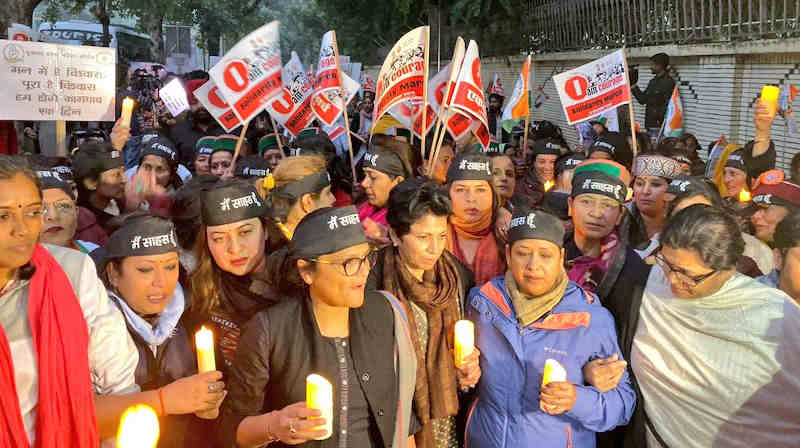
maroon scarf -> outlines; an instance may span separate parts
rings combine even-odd
[[[616,233],[612,232],[602,241],[600,256],[596,258],[587,256],[581,256],[567,262],[567,270],[569,279],[590,291],[596,293],[612,262],[616,253],[620,246]]]

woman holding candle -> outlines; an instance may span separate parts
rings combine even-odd
[[[474,286],[474,275],[454,256],[445,250],[448,236],[448,220],[451,210],[451,202],[446,191],[434,181],[416,177],[394,187],[389,197],[387,218],[390,225],[390,235],[393,245],[385,248],[378,253],[367,283],[367,290],[386,290],[395,295],[407,309],[417,360],[417,387],[415,391],[414,408],[423,428],[415,436],[416,447],[448,448],[457,446],[462,434],[457,434],[456,416],[459,412],[459,390],[474,387],[480,377],[478,362],[479,351],[475,350],[457,369],[453,356],[454,343],[452,332],[457,320],[462,319],[467,292]]]
[[[412,398],[414,393],[416,361],[399,304],[393,305],[379,292],[364,293],[370,269],[370,249],[354,206],[338,208],[323,208],[310,213],[299,223],[293,235],[290,255],[306,287],[304,299],[285,301],[256,315],[245,328],[230,378],[230,395],[222,411],[221,438],[225,446],[253,447],[273,443],[314,447],[405,447],[409,442]],[[333,384],[333,395],[324,408],[332,408],[332,433],[315,427],[326,425],[325,420],[306,420],[323,415],[320,410],[307,408],[306,379],[311,374],[321,375]]]
[[[562,144],[561,139],[553,138],[542,138],[535,141],[534,146],[534,150],[528,155],[526,163],[528,168],[526,176],[518,181],[516,185],[517,194],[529,203],[536,204],[540,203],[545,193],[544,183],[554,181],[554,173],[555,161],[562,153],[566,152],[566,148]]]
[[[631,242],[642,259],[648,257],[658,246],[658,235],[666,220],[666,201],[665,194],[669,184],[680,172],[680,164],[674,159],[659,155],[650,154],[639,156],[634,160],[634,178],[633,187],[634,201],[631,206],[631,213],[634,223]]]
[[[239,339],[241,327],[257,312],[275,303],[279,298],[267,294],[268,286],[266,263],[265,220],[266,207],[263,199],[249,183],[238,180],[221,181],[201,193],[201,212],[202,226],[194,248],[198,258],[196,268],[188,278],[193,302],[191,310],[197,327],[205,323],[213,330],[220,352],[219,367],[223,370],[231,365]]]
[[[158,447],[189,447],[203,441],[210,429],[189,414],[216,411],[225,397],[224,384],[220,381],[222,374],[215,370],[198,374],[198,365],[191,337],[186,328],[184,313],[188,302],[178,281],[179,270],[178,249],[174,228],[171,222],[149,215],[132,215],[126,219],[121,227],[111,235],[109,243],[94,252],[99,274],[107,288],[110,297],[124,315],[129,332],[138,350],[139,356],[135,374],[136,380],[142,391],[158,391],[161,408],[155,408],[162,419],[163,430]]]
[[[450,166],[447,176],[447,186],[452,203],[452,214],[449,221],[450,225],[447,249],[474,274],[477,286],[482,284],[504,271],[505,265],[498,244],[499,238],[493,233],[495,218],[501,203],[492,184],[492,177],[490,159],[482,154],[471,153],[460,156]]]
[[[616,388],[603,392],[584,383],[583,367],[592,360],[616,355],[622,360],[613,318],[595,296],[569,280],[564,269],[564,227],[559,219],[546,213],[518,210],[511,219],[508,244],[505,250],[509,271],[470,293],[466,316],[475,323],[482,375],[478,388],[478,396],[467,422],[466,439],[468,446],[510,448],[530,446],[533,439],[543,446],[595,447],[595,434],[627,423],[635,408],[636,396],[626,372]],[[566,377],[540,387],[548,359],[554,360],[565,369]]]

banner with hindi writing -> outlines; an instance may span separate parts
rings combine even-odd
[[[213,80],[210,79],[194,91],[195,96],[211,115],[221,126],[225,131],[229,133],[241,124],[239,119],[230,106],[219,93],[219,89],[216,85]]]
[[[209,72],[211,78],[219,88],[219,92],[242,122],[246,122],[266,108],[271,100],[282,93],[281,71],[282,67],[279,37],[279,21],[274,21],[257,29],[238,42]]]
[[[377,81],[375,106],[373,110],[373,123],[377,123],[378,119],[400,102],[417,100],[421,102],[423,98],[425,74],[427,69],[425,53],[429,30],[427,26],[422,26],[408,32],[392,47],[381,68]]]
[[[311,100],[313,89],[312,80],[308,78],[308,73],[303,66],[296,52],[293,51],[289,62],[283,67],[282,76],[284,86],[282,95],[272,101],[268,107],[269,112],[278,123],[285,127],[288,132],[295,137],[314,120],[315,115],[311,107]]]
[[[455,111],[474,118],[479,124],[471,124],[471,128],[485,150],[490,142],[485,97],[482,89],[481,66],[478,47],[476,42],[471,40],[468,45],[456,84],[451,106]]]
[[[50,44],[25,41],[0,40],[0,81],[3,86],[0,90],[0,119],[9,120],[115,121],[116,74],[116,50],[112,48]]]

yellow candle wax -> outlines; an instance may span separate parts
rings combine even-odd
[[[565,369],[559,362],[554,359],[546,359],[545,365],[543,374],[542,387],[543,388],[548,384],[552,382],[563,382],[567,381],[567,374]]]
[[[454,332],[454,342],[455,346],[454,353],[456,367],[460,368],[463,364],[464,359],[472,353],[474,349],[475,330],[473,322],[466,320],[461,320],[456,322]]]
[[[324,440],[330,438],[332,434],[333,412],[333,386],[327,379],[317,374],[311,374],[307,376],[306,385],[306,404],[309,409],[316,409],[322,411],[322,417],[326,420],[325,424],[314,428],[315,429],[321,429],[326,431],[326,435],[315,440]]]
[[[738,198],[740,202],[747,202],[751,201],[751,193],[745,188],[743,188],[739,193]]]
[[[780,94],[780,90],[777,86],[766,85],[762,87],[761,98],[761,102],[770,108],[770,113],[774,116],[777,112],[778,105],[778,101]]]
[[[154,448],[158,442],[159,436],[159,422],[155,411],[150,407],[146,405],[136,405],[126,409],[121,418],[117,436],[117,448]]]
[[[122,111],[121,115],[122,121],[126,126],[130,126],[131,119],[133,108],[135,103],[133,99],[129,97],[124,97],[122,105]]]
[[[196,334],[195,339],[197,352],[198,368],[198,372],[202,373],[216,370],[215,361],[214,346],[213,335],[212,331],[203,326]]]
[[[549,180],[544,183],[544,188],[545,192],[547,192],[551,189],[552,189],[555,184],[556,183],[551,180]]]

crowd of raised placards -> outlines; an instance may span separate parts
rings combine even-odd
[[[703,142],[683,131],[683,123],[707,118],[684,116],[667,54],[652,56],[653,79],[642,89],[620,50],[589,69],[578,68],[554,77],[568,121],[578,124],[581,146],[569,146],[561,128],[531,113],[528,59],[508,100],[498,77],[484,89],[477,43],[458,41],[451,62],[436,76],[428,76],[428,27],[414,29],[395,44],[377,78],[352,79],[340,69],[335,32],[325,34],[315,75],[305,70],[296,54],[281,68],[277,22],[255,30],[209,71],[179,76],[138,68],[117,95],[117,119],[108,135],[102,127],[73,129],[66,157],[0,155],[0,447],[252,447],[265,446],[437,448],[472,447],[798,447],[800,437],[800,157],[794,157],[789,174],[776,169],[776,148],[770,132],[776,120],[792,120],[793,89],[767,85],[753,110],[754,140]],[[644,127],[634,123],[628,107],[646,107]],[[30,122],[24,135],[35,138],[37,124]]]

